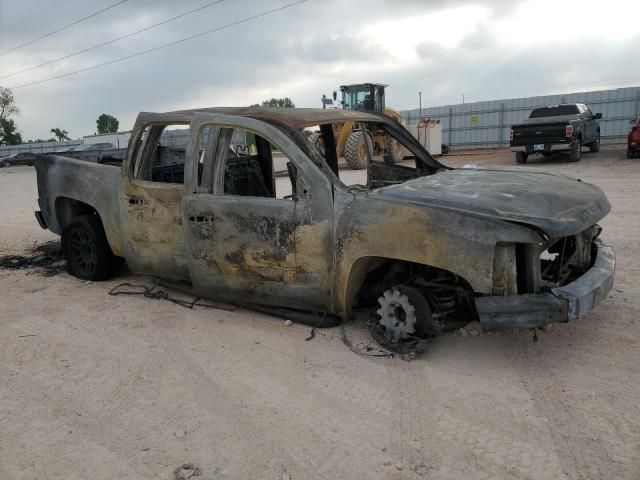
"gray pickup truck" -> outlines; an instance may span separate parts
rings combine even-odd
[[[61,235],[69,271],[81,279],[102,280],[113,275],[123,258],[132,272],[185,282],[195,294],[246,306],[298,314],[300,319],[322,318],[324,327],[348,317],[354,308],[370,310],[388,342],[400,342],[448,330],[478,318],[485,329],[532,327],[574,319],[589,312],[612,288],[615,262],[613,252],[599,240],[599,222],[611,209],[600,188],[563,175],[508,167],[451,169],[435,160],[398,122],[382,114],[338,110],[243,108],[214,108],[162,113],[140,113],[122,166],[95,164],[55,155],[39,156],[36,161],[40,210],[35,213],[41,226]],[[365,184],[349,184],[354,172],[339,170],[333,125],[354,121],[364,133],[382,130],[413,154],[400,164],[389,164],[374,155],[369,142],[362,141],[368,160]],[[186,146],[162,145],[163,130],[181,128],[188,130]],[[319,129],[324,144],[322,153],[308,138],[311,131]],[[274,162],[286,163],[287,177],[275,178]]]

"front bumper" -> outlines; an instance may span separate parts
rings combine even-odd
[[[531,328],[540,327],[548,323],[568,322],[588,313],[607,296],[613,286],[615,270],[615,256],[612,249],[597,239],[593,242],[596,247],[596,258],[592,267],[583,275],[573,282],[561,287],[553,288],[550,292],[537,294],[528,294],[509,296],[489,296],[475,298],[475,304],[483,330],[496,330],[516,328]]]

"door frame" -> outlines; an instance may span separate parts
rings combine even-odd
[[[292,307],[330,311],[332,303],[333,241],[334,222],[333,187],[331,180],[312,161],[293,140],[276,127],[264,121],[240,116],[211,113],[194,113],[186,154],[185,185],[185,200],[183,204],[183,221],[187,251],[187,258],[194,288],[199,284],[196,262],[197,253],[194,232],[190,223],[193,216],[189,215],[188,206],[201,199],[214,205],[217,197],[221,205],[232,203],[234,199],[244,204],[250,198],[264,210],[272,202],[290,202],[293,209],[296,269],[300,274],[296,279],[281,285],[273,299],[274,304],[281,304],[280,298],[288,296],[287,304]],[[224,194],[224,161],[216,155],[206,160],[214,162],[212,167],[213,183],[212,193],[204,192],[198,183],[198,165],[202,129],[208,125],[215,129],[229,128],[247,130],[263,138],[279,148],[299,171],[296,181],[296,194],[291,200],[259,197],[241,197]],[[244,287],[256,283],[248,278],[236,285],[244,292]],[[298,248],[304,249],[304,255],[297,255]],[[225,276],[218,272],[222,284]],[[212,264],[222,259],[213,259]],[[268,297],[264,303],[269,303]]]
[[[190,281],[185,254],[186,252],[182,214],[183,185],[145,180],[136,177],[136,160],[143,145],[143,136],[148,126],[190,125],[191,116],[183,114],[162,114],[141,112],[136,120],[121,172],[120,210],[122,219],[121,230],[123,241],[123,250],[129,266],[136,273],[151,274],[172,279]],[[146,231],[152,238],[140,238],[140,234]],[[143,223],[148,216],[151,217],[145,229]],[[187,161],[185,157],[185,172],[187,167]]]

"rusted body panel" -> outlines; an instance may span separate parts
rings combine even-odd
[[[42,218],[53,232],[60,234],[66,219],[55,206],[63,197],[91,207],[100,216],[113,252],[124,257],[132,271],[191,282],[198,294],[236,303],[285,307],[346,317],[367,275],[385,262],[402,262],[446,271],[462,279],[478,300],[478,309],[490,326],[486,309],[500,315],[499,325],[529,325],[518,312],[561,305],[555,318],[568,319],[570,310],[585,314],[589,294],[581,289],[579,306],[573,308],[566,289],[552,294],[553,299],[537,296],[545,286],[540,269],[540,254],[563,238],[578,239],[610,211],[608,201],[597,187],[560,175],[522,169],[451,169],[434,160],[401,125],[386,116],[359,112],[300,109],[213,108],[158,114],[140,113],[122,169],[55,156],[40,157],[36,162]],[[390,165],[370,165],[371,188],[367,191],[345,187],[320,153],[306,143],[300,128],[336,122],[376,122],[415,152],[416,167],[413,171]],[[202,148],[202,131],[207,127],[216,134],[225,129],[241,128],[263,137],[284,152],[296,171],[292,200],[225,194],[225,154]],[[145,168],[135,157],[144,158],[145,140],[151,125],[190,124],[190,138],[185,154],[183,185],[142,180],[138,170]],[[612,264],[600,265],[598,301],[608,292],[613,280]],[[210,174],[210,183],[200,184],[199,176]],[[202,164],[204,156],[211,154],[211,163]],[[589,233],[588,242],[598,235]]]
[[[114,253],[121,256],[125,254],[122,247],[120,206],[119,198],[121,193],[121,176],[119,168],[107,165],[98,164],[56,155],[37,155],[36,163],[39,197],[39,205],[48,227],[52,232],[61,235],[64,226],[63,222],[64,216],[60,209],[62,199],[69,199],[85,203],[94,207],[99,207],[99,213],[109,242]]]
[[[122,238],[124,255],[131,270],[140,273],[151,274],[178,280],[189,280],[190,276],[188,269],[182,213],[182,205],[183,189],[181,185],[142,181],[122,175],[122,193],[120,218],[127,220],[121,223],[120,237]]]
[[[492,286],[494,250],[497,242],[535,242],[540,238],[532,231],[516,225],[504,226],[502,222],[489,218],[480,218],[441,208],[429,208],[380,199],[368,193],[349,198],[347,194],[338,201],[345,201],[337,209],[341,210],[337,222],[335,253],[336,259],[336,307],[339,312],[349,311],[349,302],[355,292],[349,291],[352,267],[363,258],[374,257],[401,260],[436,267],[453,272],[462,277],[479,293],[491,294]],[[359,287],[356,282],[350,289]]]

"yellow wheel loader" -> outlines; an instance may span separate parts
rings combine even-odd
[[[402,161],[402,146],[382,131],[371,131],[365,132],[352,122],[348,122],[341,124],[333,124],[334,133],[338,157],[343,156],[348,165],[354,169],[366,169],[367,157],[366,141],[374,155],[382,155],[386,163],[396,163]],[[371,83],[344,85],[340,87],[342,98],[340,104],[343,109],[383,113],[401,122],[401,115],[394,110],[385,107],[385,87],[388,85]],[[321,139],[319,134],[313,134],[311,140],[316,142],[322,151]],[[333,91],[333,101],[337,100],[337,92]],[[326,103],[324,97],[322,103]]]

